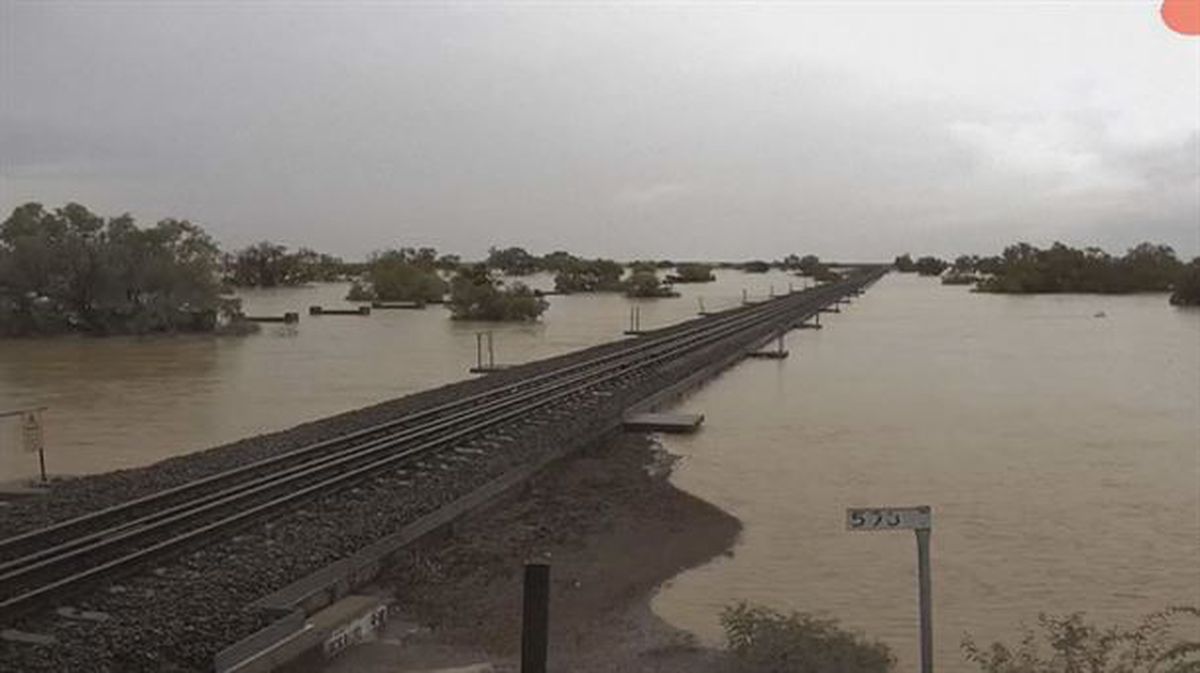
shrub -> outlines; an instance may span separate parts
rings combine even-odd
[[[676,267],[674,275],[670,277],[671,282],[688,283],[697,283],[715,281],[715,276],[713,275],[711,265],[696,263],[681,263]]]
[[[465,320],[509,321],[535,321],[548,307],[548,303],[539,295],[522,283],[516,283],[510,288],[505,288],[502,282],[492,276],[486,265],[479,264],[461,269],[452,281],[449,305],[454,319]]]
[[[1200,641],[1183,639],[1181,633],[1196,633],[1195,622],[1200,620],[1200,609],[1193,607],[1174,607],[1145,616],[1138,625],[1131,628],[1112,627],[1102,628],[1085,621],[1082,613],[1060,616],[1038,615],[1038,631],[1027,628],[1016,647],[996,642],[986,649],[979,646],[968,635],[963,638],[962,648],[967,659],[985,673],[1200,673]],[[1193,628],[1189,631],[1179,623],[1186,619]]]
[[[632,273],[630,277],[625,283],[625,291],[627,296],[648,298],[659,297],[670,297],[679,296],[668,285],[661,282],[654,271],[639,270]]]
[[[1170,303],[1174,305],[1200,305],[1200,258],[1199,256],[1183,267],[1176,277],[1170,299]]]
[[[890,670],[896,661],[889,648],[881,643],[869,641],[859,635],[840,628],[835,620],[827,620],[796,612],[785,614],[760,606],[750,606],[744,602],[724,608],[719,618],[725,631],[728,649],[746,671],[768,673],[883,673]]]

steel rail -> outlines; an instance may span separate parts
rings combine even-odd
[[[663,334],[635,341],[627,348],[559,368],[512,383],[410,413],[395,419],[376,424],[207,476],[44,527],[0,540],[0,556],[14,556],[14,550],[45,544],[46,540],[62,536],[74,529],[94,530],[104,522],[127,514],[137,508],[155,506],[174,498],[190,495],[215,485],[230,483],[239,478],[249,478],[255,474],[328,449],[336,449],[354,441],[375,435],[459,408],[469,408],[491,398],[509,394],[513,391],[560,377],[570,372],[583,370],[651,348],[660,343],[688,334],[700,332],[755,310],[757,306],[744,306],[720,313],[719,317],[689,321],[667,329]],[[831,286],[826,286],[782,297],[811,296]],[[7,567],[11,561],[0,565],[0,569]]]
[[[393,448],[399,443],[417,439],[460,422],[480,415],[479,406],[473,411],[460,412],[452,416],[439,418],[419,428],[407,429],[396,435],[391,435],[372,440],[366,444],[346,446],[333,456],[326,454],[287,468],[281,472],[273,472],[247,482],[240,482],[225,491],[207,494],[200,497],[139,518],[120,523],[112,527],[94,532],[4,563],[0,563],[0,582],[7,580],[14,569],[35,563],[43,558],[55,555],[118,532],[122,529],[147,524],[170,515],[187,507],[200,505],[237,491],[247,489],[269,481],[276,481],[302,472],[307,468],[333,460],[339,462],[349,458],[360,458],[375,450]],[[504,401],[505,406],[517,404],[545,391],[565,387],[586,379],[590,374],[586,373],[557,381],[537,389],[523,392]],[[637,361],[627,360],[600,369],[606,371],[611,368],[633,366]],[[661,348],[662,344],[652,344],[651,351]]]
[[[339,455],[314,459],[275,475],[269,475],[205,497],[200,501],[184,503],[85,538],[90,544],[72,541],[65,554],[40,554],[35,562],[0,578],[0,583],[17,581],[32,574],[129,541],[142,540],[172,525],[191,521],[235,504],[240,508],[231,515],[74,574],[57,579],[0,603],[0,615],[64,589],[133,564],[205,536],[251,520],[257,515],[343,485],[401,461],[473,435],[485,429],[528,415],[533,411],[615,379],[696,350],[697,345],[711,345],[753,327],[768,325],[799,310],[810,309],[805,316],[787,318],[793,322],[817,311],[825,298],[835,299],[874,280],[869,274],[812,292],[782,296],[780,301],[746,311],[732,311],[728,320],[702,321],[698,328],[667,333],[638,349],[627,349],[557,371],[559,380],[537,389],[435,422],[405,435],[380,438],[364,446],[346,447]],[[563,380],[562,371],[573,371],[614,359],[618,361],[593,373],[584,373]],[[254,495],[269,495],[285,488],[289,490],[281,496],[248,507],[244,504]],[[380,457],[403,443],[426,438],[424,443]],[[439,430],[458,427],[444,436],[427,439]],[[309,477],[320,480],[295,489]],[[544,374],[536,378],[543,380],[553,377]],[[465,420],[476,421],[465,426],[460,424]]]
[[[119,522],[109,527],[0,563],[0,586],[15,577],[18,569],[38,564],[42,559],[60,555],[67,551],[115,534],[124,529],[149,524],[191,507],[202,505],[239,491],[248,490],[264,483],[276,482],[305,472],[318,465],[338,464],[371,456],[374,452],[392,449],[401,443],[413,441],[489,412],[498,407],[516,405],[546,391],[563,388],[585,380],[594,374],[590,371],[567,378],[559,378],[538,388],[517,393],[485,407],[476,406],[452,415],[435,418],[428,423],[414,428],[407,428],[397,433],[372,439],[362,444],[348,444],[331,453],[318,455],[304,462],[286,467],[281,471],[270,472],[246,481],[240,481],[223,490],[202,494],[197,498],[176,504],[140,517]],[[622,361],[601,367],[598,371],[603,372],[615,368],[624,368],[637,366],[636,353],[625,353]],[[667,342],[650,343],[652,352],[678,340],[678,336]]]

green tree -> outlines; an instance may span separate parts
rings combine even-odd
[[[351,300],[413,301],[421,304],[442,300],[448,288],[447,283],[438,275],[436,251],[431,248],[416,249],[410,248],[375,252],[368,261],[363,280],[353,283],[347,298]]]
[[[715,276],[712,272],[712,266],[708,264],[696,263],[680,263],[675,268],[675,274],[667,279],[674,283],[695,283],[710,282],[715,280]]]
[[[1181,268],[1176,277],[1170,299],[1170,303],[1174,305],[1185,305],[1196,306],[1200,305],[1200,257],[1196,257],[1189,263]]]
[[[548,303],[539,295],[522,283],[516,283],[510,288],[506,288],[500,280],[493,276],[486,264],[463,266],[451,281],[449,305],[454,319],[465,320],[509,321],[529,321],[538,319],[548,307]]]
[[[537,271],[539,267],[537,258],[521,247],[511,247],[500,249],[493,246],[490,250],[485,264],[490,268],[496,269],[507,275],[521,276],[528,275]]]
[[[936,257],[930,256],[923,256],[916,261],[914,266],[918,274],[924,276],[936,276],[941,274],[949,265],[946,261]]]
[[[669,284],[662,283],[658,277],[656,272],[651,270],[639,270],[633,272],[624,284],[626,295],[630,297],[650,298],[679,296],[671,288]]]
[[[740,268],[745,272],[750,273],[765,273],[770,270],[770,265],[768,262],[761,260],[754,260],[743,263]]]
[[[1119,293],[1168,290],[1178,277],[1182,266],[1169,246],[1143,243],[1128,251],[1123,257],[1115,258],[1098,248],[1091,247],[1080,250],[1056,242],[1048,249],[1040,249],[1027,243],[1022,242],[1007,247],[999,258],[983,258],[977,264],[977,270],[991,275],[978,284],[979,291],[1010,293]]]
[[[106,219],[73,202],[51,212],[34,202],[17,207],[0,226],[0,334],[15,335],[76,331],[100,334],[216,329],[220,320],[237,315],[237,301],[221,298],[218,278],[220,254],[216,244],[201,228],[185,220],[164,219],[151,228],[141,229],[128,214]]]
[[[624,270],[620,264],[614,261],[605,259],[587,260],[573,259],[562,264],[555,277],[555,289],[563,293],[618,291],[622,289],[621,277]]]
[[[905,273],[916,272],[916,267],[910,254],[906,253],[896,257],[894,261],[894,267],[900,272]]]

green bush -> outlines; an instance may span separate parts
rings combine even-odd
[[[675,274],[670,277],[671,282],[690,283],[710,282],[716,280],[712,272],[712,266],[707,264],[693,263],[680,263],[675,270]]]
[[[669,297],[679,296],[671,289],[670,285],[662,283],[654,271],[640,270],[632,272],[630,278],[624,282],[625,292],[628,297],[642,298]]]
[[[462,267],[451,282],[449,306],[454,319],[496,321],[530,321],[538,319],[548,307],[548,303],[539,295],[522,283],[516,283],[510,288],[505,288],[501,282],[491,274],[485,264]]]
[[[1102,628],[1087,622],[1081,612],[1065,616],[1038,615],[1038,630],[1026,628],[1017,645],[1011,646],[997,641],[987,648],[979,647],[969,635],[963,638],[962,648],[967,659],[985,673],[1200,673],[1200,641],[1187,639],[1181,634],[1196,634],[1200,621],[1200,609],[1193,607],[1173,607],[1146,616],[1133,628],[1112,627]]]
[[[557,291],[566,293],[618,291],[622,289],[621,277],[624,270],[620,264],[611,260],[602,259],[590,260],[573,259],[559,262],[560,267],[555,277],[555,287]]]
[[[34,202],[17,207],[0,226],[0,335],[30,335],[67,332],[84,332],[97,335],[183,331],[210,332],[239,313],[239,302],[220,296],[220,252],[211,238],[198,226],[185,220],[163,219],[152,227],[140,228],[128,214],[106,219],[73,202],[51,211]]]
[[[1174,282],[1170,303],[1174,305],[1200,305],[1200,257],[1196,257],[1181,269]]]
[[[719,617],[726,635],[727,648],[735,657],[743,670],[754,673],[882,673],[890,670],[896,661],[889,648],[881,643],[868,641],[863,637],[840,628],[835,620],[827,620],[796,612],[785,614],[760,606],[752,606],[743,602],[725,608]]]
[[[369,260],[362,280],[356,281],[351,287],[347,299],[353,301],[379,300],[384,301],[410,301],[422,303],[441,301],[449,286],[437,273],[438,260],[432,247],[416,250],[411,247],[374,253]]]

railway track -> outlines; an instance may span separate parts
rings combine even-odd
[[[214,539],[287,508],[449,447],[456,447],[552,409],[575,414],[591,400],[658,368],[740,336],[750,339],[774,333],[876,280],[882,271],[866,271],[837,284],[788,295],[757,305],[738,308],[631,341],[627,347],[313,444],[0,541],[0,625],[101,582],[134,572],[151,562]]]

